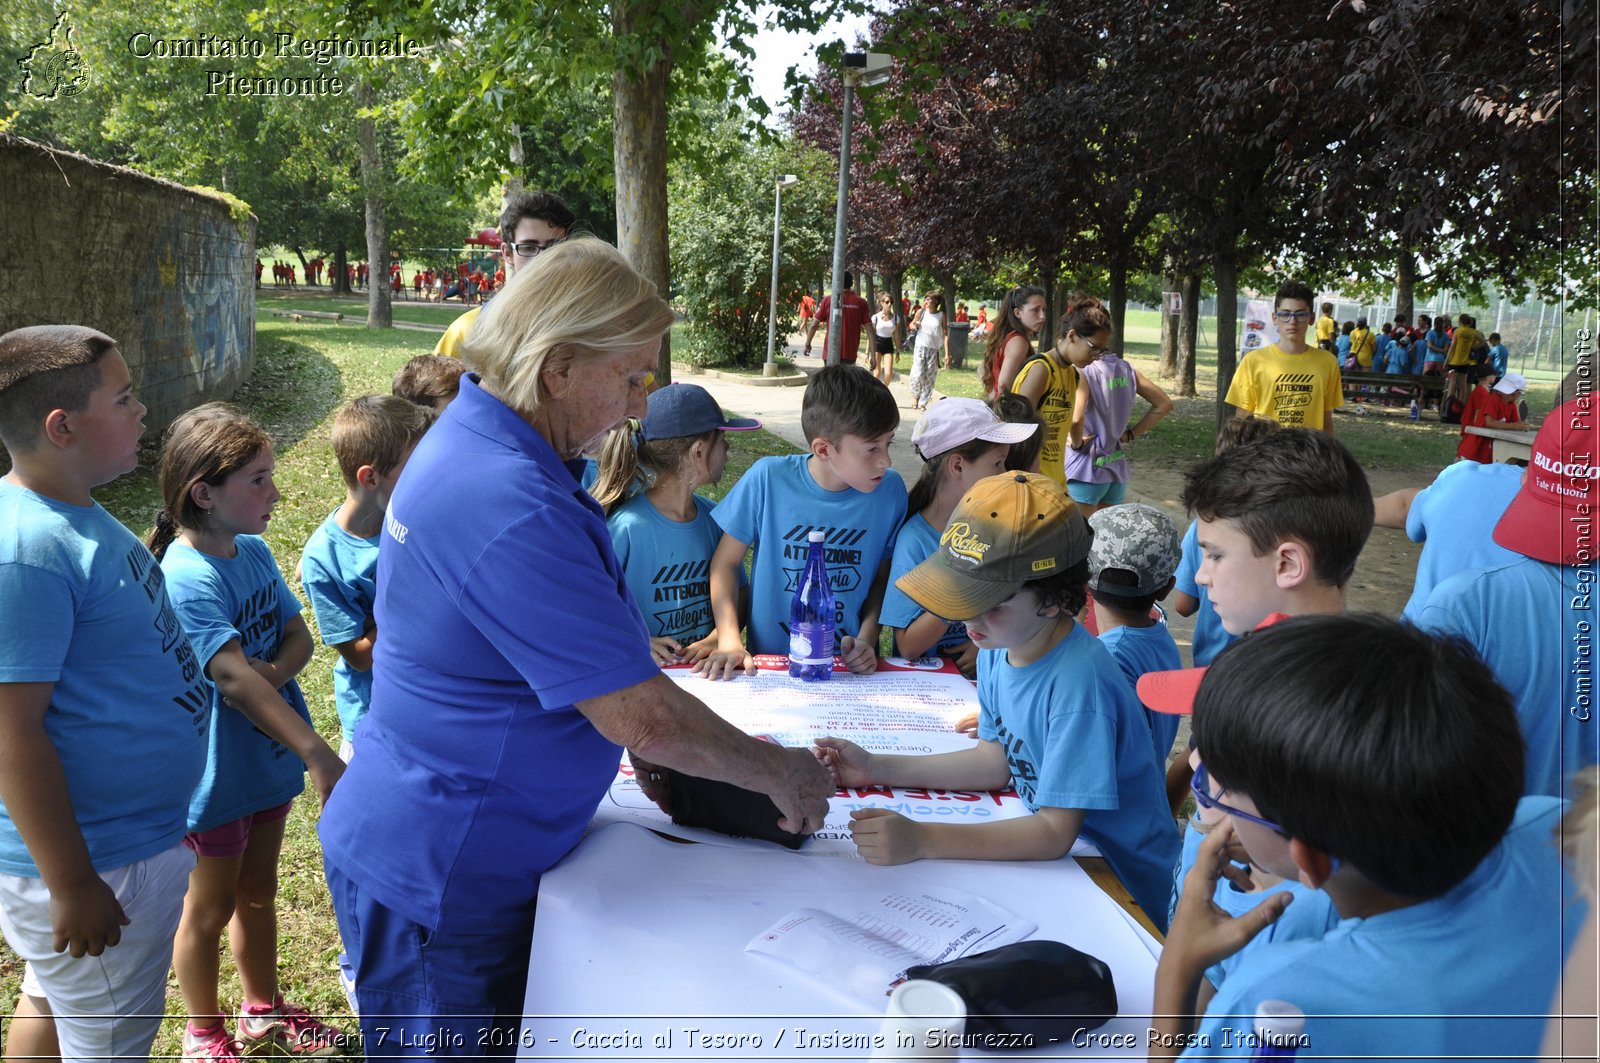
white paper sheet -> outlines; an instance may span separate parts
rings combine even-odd
[[[679,666],[663,672],[723,718],[748,734],[766,736],[786,746],[811,747],[817,738],[829,735],[846,738],[873,752],[921,755],[971,748],[974,740],[954,730],[955,723],[980,708],[974,685],[956,673],[888,664],[873,675],[858,676],[840,670],[823,683],[809,683],[790,677],[785,670],[762,668],[754,676],[725,681],[706,680]],[[901,787],[866,787],[841,790],[832,801],[825,824],[804,847],[808,855],[855,856],[849,828],[851,812],[865,808],[887,808],[914,819],[935,822],[972,823],[1004,820],[1030,814],[1015,792],[944,791]],[[677,826],[643,794],[625,760],[595,815],[594,827],[620,822],[634,823],[687,839],[721,845],[771,847],[771,843],[732,838],[709,831]],[[1092,843],[1080,839],[1071,855],[1100,855]]]
[[[837,912],[808,907],[790,913],[751,940],[745,951],[769,956],[818,979],[825,987],[840,987],[853,997],[870,997],[902,981],[907,968],[921,964],[942,963],[1026,939],[1037,926],[983,898],[945,886],[868,895]]]

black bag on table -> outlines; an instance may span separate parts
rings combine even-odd
[[[799,849],[808,836],[779,829],[777,823],[781,816],[780,810],[767,795],[724,782],[673,772],[671,776],[671,802],[673,822],[682,826],[703,828],[731,836],[750,837],[773,842],[793,850]]]
[[[1036,940],[1020,942],[939,964],[921,965],[907,969],[907,978],[937,981],[955,990],[967,1004],[966,1034],[996,1038],[987,1048],[1031,1048],[1056,1042],[1068,1044],[1075,1035],[1102,1026],[1118,1014],[1117,998],[1110,968],[1102,961],[1061,942]]]

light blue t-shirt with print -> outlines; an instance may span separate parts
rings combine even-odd
[[[855,636],[860,630],[861,612],[880,567],[889,559],[896,532],[904,521],[908,495],[899,474],[890,468],[874,492],[864,493],[848,487],[836,492],[823,489],[808,471],[809,454],[760,458],[737,482],[713,512],[721,530],[753,548],[749,650],[753,653],[786,654],[789,648],[789,619],[793,595],[806,561],[810,531],[825,532],[825,559],[836,602],[836,634]]]
[[[1585,909],[1551,839],[1564,804],[1550,798],[1524,798],[1505,840],[1460,884],[1440,897],[1366,918],[1345,918],[1328,930],[1291,938],[1280,929],[1275,943],[1250,950],[1219,989],[1196,1032],[1209,1043],[1188,1048],[1183,1058],[1251,1057],[1253,1044],[1239,1037],[1264,999],[1284,1000],[1299,1007],[1306,1015],[1304,1055],[1321,1060],[1440,1058],[1508,1059],[1536,1057],[1565,954],[1583,919]],[[1305,898],[1299,898],[1282,917],[1288,920]]]
[[[266,542],[258,536],[236,536],[236,555],[231,558],[212,557],[178,541],[170,545],[162,561],[173,603],[204,669],[229,641],[238,641],[245,656],[271,661],[279,651],[286,623],[300,614],[301,604],[288,587]],[[242,712],[228,705],[208,680],[212,723],[205,772],[190,801],[189,829],[199,833],[290,801],[304,789],[304,763],[284,744],[260,731]],[[311,717],[297,682],[292,680],[278,691],[293,711],[310,725]]]
[[[1503,343],[1493,344],[1489,349],[1489,364],[1497,377],[1503,377],[1507,371],[1509,356],[1509,348]]]
[[[1006,649],[980,651],[978,665],[979,739],[998,742],[1005,751],[1016,791],[1031,811],[1044,807],[1085,810],[1081,834],[1096,844],[1136,901],[1164,933],[1171,872],[1179,855],[1180,841],[1151,748],[1150,734],[1135,694],[1107,649],[1078,623],[1042,658],[1020,668],[1009,663]]]
[[[895,585],[897,580],[936,551],[942,529],[936,529],[918,512],[910,516],[902,526],[895,541],[888,584],[880,612],[880,622],[884,628],[906,628],[924,614],[924,610]],[[930,652],[946,653],[968,641],[965,621],[949,621],[944,632]]]
[[[1600,720],[1594,709],[1593,665],[1600,618],[1595,591],[1599,572],[1595,563],[1581,566],[1558,566],[1519,556],[1513,562],[1452,576],[1435,586],[1416,623],[1425,630],[1462,635],[1477,651],[1515,701],[1526,748],[1525,793],[1563,797],[1570,793],[1571,776],[1580,768],[1600,761]]]
[[[723,535],[713,516],[714,502],[695,495],[696,516],[685,523],[665,517],[641,491],[614,509],[607,523],[617,559],[621,562],[628,585],[652,635],[672,638],[685,645],[709,635],[715,626],[710,604],[709,581],[710,559]],[[746,583],[742,565],[739,570],[741,587]]]
[[[169,599],[162,571],[146,546],[97,502],[82,506],[61,502],[0,479],[0,684],[53,683],[42,727],[58,755],[72,799],[72,811],[96,871],[107,871],[155,856],[179,843],[185,831],[189,798],[204,769],[209,720],[208,692],[197,657]],[[41,874],[8,814],[0,803],[0,873],[29,877]]]
[[[1209,665],[1214,658],[1238,637],[1227,632],[1209,600],[1209,589],[1197,584],[1195,577],[1203,561],[1203,552],[1198,542],[1198,521],[1192,520],[1182,540],[1180,562],[1175,574],[1175,589],[1197,600],[1199,604],[1194,616],[1194,630],[1192,638],[1192,664],[1197,667]]]
[[[363,637],[374,615],[378,550],[381,533],[370,538],[356,537],[338,525],[339,508],[335,509],[306,542],[301,561],[301,581],[317,621],[321,641],[327,646],[337,646]],[[355,669],[340,655],[333,665],[335,701],[344,741],[353,741],[356,727],[370,707],[372,672]]]
[[[1423,544],[1411,595],[1400,617],[1416,622],[1435,585],[1457,572],[1476,570],[1513,561],[1520,556],[1493,542],[1493,529],[1520,488],[1523,469],[1506,463],[1484,463],[1462,460],[1445,467],[1430,485],[1415,496],[1407,515],[1405,531],[1409,539]]]
[[[1410,358],[1409,350],[1394,340],[1390,339],[1381,352],[1387,373],[1397,375],[1406,373],[1408,369]]]
[[[1183,667],[1180,653],[1165,623],[1158,621],[1147,627],[1139,628],[1124,625],[1101,633],[1099,637],[1135,690],[1138,678],[1148,672],[1178,670]],[[1151,734],[1158,768],[1164,770],[1179,729],[1180,717],[1174,714],[1155,712],[1146,708],[1143,712]]]

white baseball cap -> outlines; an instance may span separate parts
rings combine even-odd
[[[977,399],[946,397],[930,406],[917,423],[912,434],[912,443],[924,460],[931,460],[951,450],[977,440],[1008,444],[1017,443],[1032,436],[1039,426],[1033,423],[1018,423],[1002,421],[988,405]]]
[[[1492,390],[1502,394],[1509,395],[1518,391],[1525,391],[1527,383],[1525,375],[1514,372],[1508,372],[1495,383]]]

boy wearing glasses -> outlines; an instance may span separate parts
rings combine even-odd
[[[517,269],[527,265],[543,251],[565,239],[576,220],[576,215],[560,198],[546,191],[525,191],[512,196],[507,202],[499,220],[505,276],[512,276]],[[433,353],[458,358],[459,349],[481,313],[481,306],[476,306],[458,317],[441,337]],[[503,283],[502,274],[496,273],[495,289]]]
[[[1291,618],[1240,641],[1210,667],[1193,702],[1193,735],[1205,761],[1197,777],[1196,800],[1227,816],[1202,843],[1157,966],[1150,1058],[1250,1056],[1259,1050],[1250,1019],[1267,999],[1287,1001],[1306,1015],[1294,1048],[1316,1058],[1516,1058],[1536,1055],[1546,1012],[1583,910],[1563,911],[1576,891],[1551,840],[1565,802],[1551,797],[1522,797],[1522,738],[1510,696],[1464,641],[1432,638],[1412,626],[1374,615]],[[1256,863],[1308,891],[1273,895],[1244,916],[1232,917],[1209,901],[1222,879],[1250,885],[1228,857],[1240,848]],[[1251,944],[1198,1022],[1196,997],[1205,968]]]
[[[1226,396],[1226,402],[1238,408],[1238,417],[1258,416],[1278,421],[1283,427],[1307,427],[1334,433],[1332,410],[1342,404],[1342,384],[1338,362],[1330,351],[1308,346],[1304,339],[1312,318],[1313,293],[1306,285],[1290,280],[1276,291],[1274,317],[1279,337],[1276,343],[1248,352],[1239,364]]]

